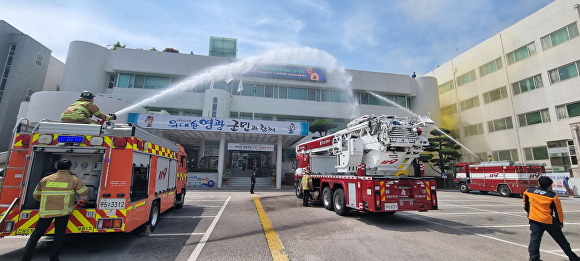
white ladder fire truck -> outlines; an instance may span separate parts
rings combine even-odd
[[[88,203],[85,207],[76,207],[71,215],[67,229],[68,234],[142,231],[148,233],[156,228],[160,214],[172,208],[181,208],[184,204],[187,163],[186,155],[182,146],[148,132],[140,127],[129,124],[113,124],[108,121],[105,125],[77,124],[50,122],[40,122],[32,129],[24,118],[16,125],[0,195],[0,237],[31,234],[38,219],[39,202],[32,197],[37,183],[44,177],[55,172],[55,163],[64,158],[69,159],[73,164],[70,170],[89,188]],[[54,233],[51,227],[48,234]]]
[[[358,118],[348,123],[346,128],[335,133],[297,145],[296,152],[298,162],[295,177],[295,188],[297,197],[302,197],[300,181],[304,171],[311,171],[315,188],[314,199],[321,200],[326,209],[335,211],[339,215],[345,215],[351,210],[393,213],[397,211],[424,211],[438,209],[435,178],[431,177],[424,177],[409,175],[413,162],[428,144],[427,138],[422,136],[422,128],[435,123],[427,116],[419,116],[411,118],[386,115],[376,116],[372,115]]]

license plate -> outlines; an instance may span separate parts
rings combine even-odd
[[[394,143],[414,143],[415,141],[415,139],[409,138],[391,138],[391,142]]]
[[[398,209],[398,204],[396,203],[385,203],[385,210],[390,210],[397,211]]]
[[[99,209],[124,209],[125,207],[125,199],[122,199],[117,198],[113,199],[101,199],[99,205]]]

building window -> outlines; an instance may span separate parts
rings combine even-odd
[[[507,98],[507,90],[506,86],[502,86],[504,87],[501,87],[485,93],[483,93],[484,102],[485,104],[499,100]]]
[[[480,77],[482,77],[486,75],[496,71],[502,68],[503,68],[502,60],[500,56],[499,58],[496,59],[487,63],[482,66],[479,67]]]
[[[548,150],[546,146],[540,146],[542,147],[537,147],[523,148],[525,157],[526,162],[527,161],[540,160],[548,160],[549,158]]]
[[[109,88],[113,88],[115,85],[116,75],[114,74],[113,74],[109,75],[108,89]]]
[[[42,66],[42,64],[44,56],[39,53],[38,52],[35,63],[37,64],[35,65]]]
[[[454,88],[453,84],[453,80],[446,82],[438,86],[439,95],[440,94],[441,94],[451,90]]]
[[[472,162],[476,162],[485,161],[487,160],[487,155],[489,155],[485,152],[473,153],[466,152],[468,153],[463,154],[462,159],[462,161]]]
[[[13,58],[16,48],[16,44],[11,44],[9,48],[9,51],[7,59],[5,64],[4,69],[1,75],[0,82],[0,99],[1,99],[3,95],[3,91],[5,90],[7,83],[8,77],[10,70]]]
[[[466,137],[476,135],[482,134],[484,133],[483,128],[483,124],[481,123],[478,124],[470,125],[463,128],[464,133]]]
[[[541,74],[539,74],[532,77],[524,79],[520,81],[513,83],[512,82],[512,87],[514,95],[533,90],[534,89],[543,87],[543,83],[542,81]]]
[[[213,115],[210,117],[215,117],[217,116],[218,104],[218,98],[214,97],[212,101],[212,111],[211,115]]]
[[[574,103],[558,106],[556,106],[556,113],[558,120],[568,118],[580,116],[580,102],[576,102]]]
[[[510,65],[514,63],[525,59],[536,54],[536,49],[534,43],[534,42],[531,43],[526,45],[514,51],[507,54],[506,57],[507,55],[508,64],[511,64]]]
[[[441,114],[444,115],[449,115],[457,113],[457,106],[456,104],[452,104],[441,108]]]
[[[134,88],[157,89],[163,89],[169,87],[171,84],[171,77],[163,77],[143,75],[128,74],[120,73],[118,79],[116,87],[123,88]]]
[[[478,107],[480,104],[478,96],[475,96],[468,99],[464,100],[460,102],[460,107],[461,111],[463,111],[476,107]]]
[[[475,70],[473,70],[463,74],[456,78],[457,84],[459,86],[460,86],[469,82],[476,80],[476,77]]]
[[[545,109],[537,111],[523,114],[519,114],[518,116],[519,126],[522,127],[541,123],[550,122],[549,112],[548,109]]]
[[[517,149],[511,149],[507,150],[502,150],[494,151],[492,152],[493,158],[500,161],[505,160],[507,160],[518,161],[519,159],[517,152]]]
[[[300,88],[288,87],[288,99],[307,100],[308,94],[308,92],[306,88]]]
[[[493,132],[503,130],[510,129],[514,128],[513,127],[512,117],[508,117],[500,119],[486,122],[488,123],[488,128],[489,132]]]
[[[573,38],[578,36],[579,34],[578,28],[576,22],[573,23],[558,30],[552,33],[541,38],[541,42],[543,50],[546,50],[552,47],[556,46]]]
[[[548,72],[549,77],[552,84],[558,82],[571,78],[577,77],[579,74],[580,61],[576,61],[576,62],[571,63],[557,68],[549,71]]]

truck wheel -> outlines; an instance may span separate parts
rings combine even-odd
[[[467,184],[463,182],[459,184],[460,191],[463,193],[468,193],[470,191]]]
[[[328,210],[333,210],[333,190],[329,187],[325,187],[323,191],[323,203],[324,207]]]
[[[511,192],[510,188],[506,185],[500,185],[500,187],[498,189],[499,194],[502,196],[507,197],[511,196]]]
[[[148,222],[145,224],[150,226],[150,232],[152,232],[156,229],[158,222],[160,211],[159,201],[154,201],[152,204],[150,211],[150,214]]]
[[[295,194],[297,198],[303,198],[303,195],[300,184],[301,185],[300,181],[296,181],[295,186]]]
[[[345,197],[343,189],[339,188],[334,191],[333,200],[334,209],[335,213],[341,216],[343,216],[347,214],[348,213],[347,208],[345,202]]]
[[[177,194],[176,197],[174,205],[174,209],[179,209],[183,208],[185,199],[186,191],[184,188],[181,193]]]

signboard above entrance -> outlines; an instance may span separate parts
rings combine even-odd
[[[264,144],[252,144],[232,143],[228,143],[228,150],[233,150],[252,151],[274,151],[274,145]]]
[[[234,119],[228,118],[197,117],[172,115],[146,114],[130,113],[128,118],[128,122],[136,124],[145,128],[158,129],[185,130],[207,131],[220,132],[250,133],[265,134],[298,135],[304,136],[308,135],[308,123],[302,122],[263,121],[257,120]]]

